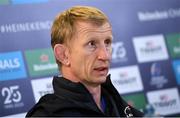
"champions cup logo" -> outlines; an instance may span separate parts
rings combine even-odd
[[[151,67],[151,75],[154,76],[160,76],[161,75],[161,71],[160,66],[158,63],[153,63]]]
[[[153,85],[154,85],[158,88],[164,87],[162,86],[167,83],[168,83],[168,79],[164,76],[162,75],[161,68],[160,64],[156,63],[153,63],[151,66],[151,80],[150,84]]]

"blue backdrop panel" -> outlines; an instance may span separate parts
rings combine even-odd
[[[128,93],[121,94],[132,101],[128,103],[137,108],[143,110],[143,108],[148,115],[149,111],[145,107],[150,104],[160,115],[167,116],[176,116],[180,115],[180,100],[179,96],[180,90],[180,57],[180,44],[179,37],[172,39],[172,41],[176,40],[178,45],[167,43],[167,35],[180,35],[180,0],[160,0],[156,1],[150,0],[137,0],[133,1],[129,0],[90,0],[29,0],[29,3],[25,0],[4,0],[0,2],[0,117],[3,116],[15,115],[21,113],[26,113],[35,103],[35,97],[37,99],[41,96],[39,92],[48,93],[52,93],[52,88],[51,84],[52,76],[58,73],[51,73],[48,75],[41,73],[36,77],[31,78],[30,73],[37,71],[35,70],[28,70],[28,64],[30,63],[34,65],[45,72],[52,68],[49,63],[52,62],[47,54],[39,51],[42,49],[48,49],[51,47],[50,42],[50,30],[53,20],[58,13],[75,5],[88,5],[97,7],[107,14],[112,24],[114,37],[113,44],[112,60],[111,69],[113,73],[118,75],[111,80],[115,82],[115,86],[121,85],[126,87]],[[33,55],[37,59],[27,63],[25,56],[25,51],[38,51],[38,55]],[[45,78],[51,79],[50,81],[46,81],[42,88],[37,86],[38,81]],[[133,88],[130,89],[127,87],[131,87],[142,84],[141,90],[133,91]],[[141,97],[142,95],[144,103],[138,106]],[[170,53],[175,53],[176,58],[172,57]],[[169,47],[176,51],[170,52]],[[136,72],[131,72],[134,68]],[[156,98],[152,99],[153,94]],[[141,94],[141,96],[135,96],[139,94]],[[117,70],[115,73],[113,69]],[[168,109],[172,109],[169,112]]]

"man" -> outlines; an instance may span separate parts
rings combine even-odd
[[[127,117],[134,116],[143,116],[143,114],[135,109],[127,105],[127,104],[120,96],[117,91],[112,84],[110,80],[110,75],[107,76],[110,65],[112,49],[111,45],[113,39],[111,26],[106,15],[99,10],[93,7],[83,6],[75,6],[65,11],[56,17],[52,27],[51,38],[52,38],[51,42],[54,52],[54,54],[62,76],[54,77],[53,82],[54,94],[50,94],[46,95],[40,99],[38,103],[28,112],[27,117],[36,116],[79,116],[77,117],[90,116],[102,117],[109,116]]]

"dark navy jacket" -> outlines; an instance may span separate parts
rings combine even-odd
[[[103,113],[97,106],[88,90],[80,83],[74,83],[62,77],[54,77],[53,79],[53,83],[54,93],[52,94],[48,94],[42,97],[36,105],[27,113],[26,117],[41,117],[39,116],[48,117],[66,116],[70,117],[74,116],[79,117],[89,117],[93,116],[100,117],[128,117],[132,116],[137,117],[142,117],[143,113],[128,105],[121,97],[110,81],[110,76],[108,76],[106,82],[102,84],[101,88],[103,97],[105,102],[105,108]]]

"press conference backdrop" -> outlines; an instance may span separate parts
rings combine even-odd
[[[138,109],[143,110],[147,114],[151,114],[154,108],[154,113],[163,116],[176,116],[180,115],[180,32],[180,0],[160,0],[156,1],[152,0],[79,0],[0,0],[0,117],[13,116],[23,117],[28,110],[45,94],[53,92],[52,85],[52,77],[59,74],[52,51],[50,44],[50,29],[54,18],[56,14],[74,5],[88,5],[97,7],[107,14],[112,24],[114,39],[113,43],[112,62],[110,72],[112,77],[112,81],[118,91],[128,103]]]

